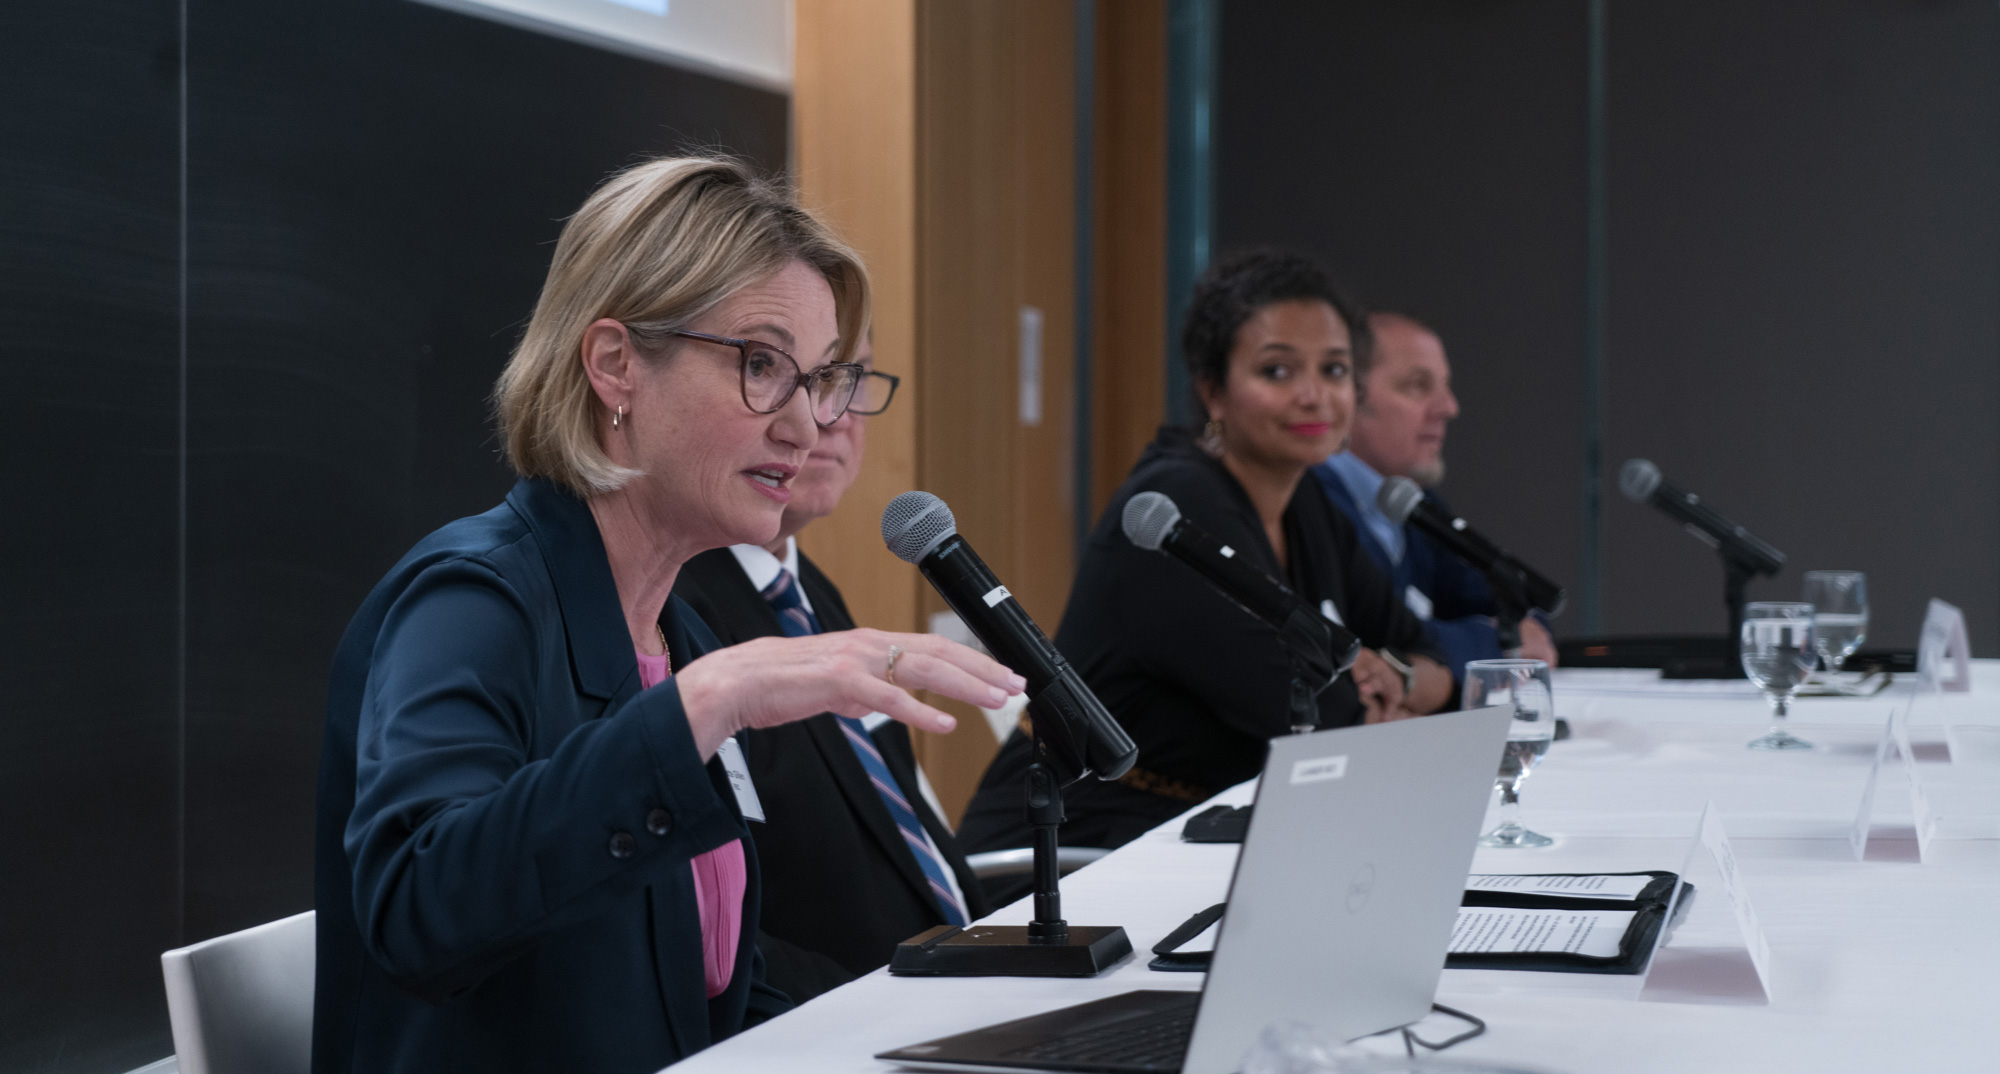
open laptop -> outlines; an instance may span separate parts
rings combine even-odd
[[[1202,991],[1136,991],[882,1053],[875,1057],[911,1069],[946,1071],[1226,1074],[1235,1070],[1264,1027],[1282,1018],[1303,1022],[1348,1040],[1423,1018],[1432,1003],[1512,713],[1506,706],[1280,738],[1272,743]]]

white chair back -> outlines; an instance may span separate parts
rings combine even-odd
[[[983,852],[966,856],[968,865],[975,875],[983,880],[990,880],[1033,875],[1033,854],[1032,847]],[[1067,876],[1073,872],[1104,857],[1111,851],[1101,848],[1064,846],[1058,848],[1058,870],[1060,876]]]
[[[162,954],[171,1027],[181,1074],[309,1074],[312,1030],[316,948],[315,913],[310,911]]]

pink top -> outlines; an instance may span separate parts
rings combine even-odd
[[[747,888],[747,867],[741,840],[732,840],[726,844],[691,861],[702,940],[703,962],[707,998],[713,998],[728,989],[741,936],[743,898]],[[642,686],[647,689],[664,681],[671,676],[668,656],[636,653]]]

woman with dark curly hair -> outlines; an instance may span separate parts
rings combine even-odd
[[[1213,266],[1191,296],[1183,350],[1207,422],[1200,432],[1164,426],[1106,509],[1086,546],[1055,643],[1140,746],[1138,765],[1116,783],[1081,782],[1066,791],[1066,844],[1111,847],[1123,844],[1217,792],[1258,774],[1268,739],[1290,731],[1290,663],[1274,632],[1229,602],[1183,564],[1130,544],[1119,526],[1125,503],[1142,490],[1166,493],[1187,517],[1355,632],[1366,646],[1352,670],[1319,695],[1319,726],[1334,727],[1431,712],[1448,698],[1452,681],[1424,632],[1365,553],[1353,529],[1305,472],[1342,447],[1354,409],[1357,374],[1368,360],[1370,342],[1363,312],[1308,258],[1275,251],[1251,251]],[[1015,731],[990,767],[963,823],[959,837],[970,851],[1028,845],[1020,785],[1033,751],[1026,733]]]

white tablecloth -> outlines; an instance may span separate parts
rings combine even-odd
[[[1867,861],[1853,862],[1846,839],[1890,706],[1910,701],[1906,687],[1872,699],[1805,699],[1795,708],[1795,732],[1825,747],[1803,754],[1757,754],[1742,748],[1768,722],[1764,703],[1743,684],[1661,683],[1649,672],[1560,671],[1556,706],[1573,724],[1576,737],[1555,746],[1523,791],[1526,823],[1559,839],[1546,851],[1479,851],[1476,872],[1679,869],[1706,801],[1719,809],[1770,944],[1773,1000],[1761,997],[1720,885],[1709,885],[1661,955],[1643,995],[1590,990],[1620,983],[1575,975],[1444,972],[1438,1000],[1485,1018],[1491,1029],[1450,1055],[1507,1060],[1561,1072],[2000,1071],[2000,1036],[1993,1029],[2000,985],[2000,838],[2000,790],[2000,661],[1979,661],[1972,694],[1919,699],[1913,726],[1920,775],[1942,820],[1929,862],[1917,862],[1901,764],[1885,767],[1878,789],[1876,839]],[[877,972],[679,1064],[675,1072],[884,1071],[874,1052],[1136,988],[1196,988],[1199,975],[1155,973],[1144,967],[1150,946],[1195,911],[1224,898],[1236,847],[1181,844],[1176,820],[1064,880],[1064,916],[1074,924],[1123,925],[1140,955],[1096,979],[908,979]],[[1025,899],[987,920],[1021,924],[1032,915]],[[1247,786],[1218,800],[1247,801]]]

